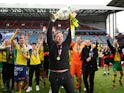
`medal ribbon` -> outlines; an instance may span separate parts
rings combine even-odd
[[[62,45],[58,45],[58,52],[59,58],[62,52]]]

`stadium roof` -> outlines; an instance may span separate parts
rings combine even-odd
[[[33,19],[31,18],[42,19],[49,19],[50,14],[52,13],[56,13],[60,8],[67,7],[67,5],[54,5],[38,4],[31,4],[33,5],[25,4],[6,4],[0,3],[0,18],[14,19],[17,18],[24,18],[28,19],[26,18]],[[70,7],[76,11],[77,13],[77,17],[78,19],[84,21],[88,21],[89,19],[90,23],[92,21],[105,21],[108,14],[109,14],[120,11],[124,10],[124,8],[113,7],[109,6],[91,5],[87,6],[89,5],[71,5]]]
[[[124,7],[124,0],[113,0],[107,5],[109,6],[113,6],[120,7]]]

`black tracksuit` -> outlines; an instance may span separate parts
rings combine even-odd
[[[58,53],[58,49],[59,49],[57,46],[56,42],[52,39],[52,30],[53,22],[50,22],[48,27],[47,36],[47,40],[49,48],[50,62],[50,70],[56,70],[60,70],[69,69],[69,56],[68,51],[70,47],[71,39],[71,32],[69,29],[69,32],[65,41],[61,44],[62,50],[60,57],[60,60],[57,60]],[[49,79],[51,84],[52,93],[58,93],[59,91],[59,89],[61,85],[64,86],[65,89],[67,93],[74,93],[74,89],[73,82],[72,78],[69,72],[70,71],[62,72],[63,73],[57,72],[53,72],[51,71],[50,74],[50,75]]]
[[[94,78],[95,72],[97,69],[97,64],[96,59],[98,56],[97,47],[92,50],[92,54],[93,52],[92,56],[91,61],[87,62],[86,60],[89,56],[89,53],[91,49],[91,46],[86,46],[82,49],[81,58],[83,61],[82,69],[83,73],[83,77],[85,88],[86,86],[87,93],[93,93],[94,83]],[[89,79],[89,83],[88,85],[88,81]]]

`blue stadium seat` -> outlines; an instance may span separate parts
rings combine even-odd
[[[35,42],[36,42],[37,38],[38,40],[38,35],[36,34],[32,34],[29,38],[29,42],[32,42],[30,43]]]

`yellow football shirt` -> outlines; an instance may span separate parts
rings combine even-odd
[[[42,46],[39,51],[39,56],[41,61],[44,61],[44,55],[43,46]]]
[[[0,62],[7,62],[6,57],[6,51],[0,51]],[[1,49],[5,49],[5,47],[4,46],[0,46]]]
[[[37,65],[41,63],[40,60],[39,52],[39,48],[35,49],[37,50],[32,50],[32,54],[30,60],[30,65]]]
[[[119,53],[120,52],[116,52],[115,54],[114,61],[121,61],[121,57]]]
[[[27,63],[27,60],[23,55],[22,53],[26,53],[28,57],[29,56],[30,58],[29,52],[27,48],[27,47],[24,46],[22,49],[18,44],[15,43],[17,42],[12,42],[15,50],[17,50],[16,60],[15,64],[21,65],[25,65],[26,67]]]

